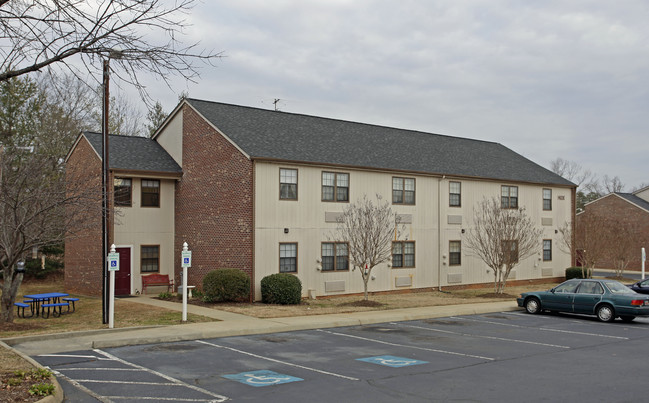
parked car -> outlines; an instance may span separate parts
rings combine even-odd
[[[638,293],[645,294],[649,294],[649,279],[644,279],[646,280],[641,280],[633,284],[627,286],[636,292]]]
[[[576,313],[581,314],[596,315],[601,322],[612,322],[616,317],[620,317],[623,321],[631,322],[637,316],[649,316],[649,296],[637,293],[628,287],[617,281],[613,280],[579,279],[570,279],[547,291],[529,292],[521,294],[517,299],[518,307],[524,307],[529,314],[537,314],[543,311]]]

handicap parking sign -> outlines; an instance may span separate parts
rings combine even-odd
[[[191,251],[183,251],[181,254],[181,266],[182,268],[186,268],[191,267],[191,263],[192,253]]]
[[[303,381],[303,379],[287,375],[281,374],[268,370],[258,370],[256,371],[250,371],[237,374],[223,375],[224,378],[234,380],[250,386],[259,387],[269,386],[299,381]]]
[[[111,271],[119,271],[119,253],[109,253],[108,256],[108,270]]]

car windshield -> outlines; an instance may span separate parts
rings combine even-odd
[[[611,293],[616,294],[636,294],[636,292],[627,287],[621,283],[617,281],[606,281],[604,283]]]

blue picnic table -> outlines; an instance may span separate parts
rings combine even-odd
[[[53,308],[53,316],[60,316],[62,312],[62,307],[67,306],[69,312],[69,302],[61,302],[61,298],[68,297],[70,294],[57,292],[50,292],[52,293],[47,293],[24,295],[24,298],[28,299],[31,306],[32,315],[35,313],[38,317],[42,308],[42,316],[47,318],[50,314],[50,309]],[[47,308],[47,316],[45,316],[45,308]]]

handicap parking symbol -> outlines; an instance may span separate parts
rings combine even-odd
[[[282,374],[267,370],[259,370],[255,371],[250,371],[237,374],[223,375],[224,378],[234,380],[247,385],[257,387],[269,386],[299,381],[302,381],[303,379]]]
[[[111,263],[111,267],[117,267],[117,261],[114,260],[109,263]]]
[[[419,365],[429,363],[426,361],[422,361],[414,359],[399,357],[388,355],[380,356],[356,359],[359,361],[362,361],[396,368],[415,365]]]
[[[184,258],[183,261],[184,264],[189,264],[189,260],[191,259],[188,258]]]

